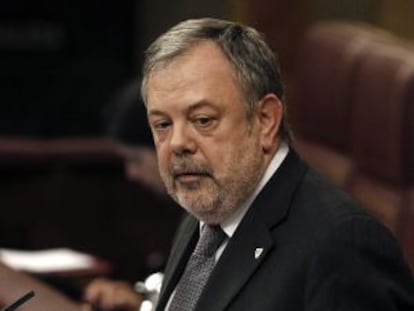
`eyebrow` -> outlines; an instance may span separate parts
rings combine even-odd
[[[207,100],[203,99],[193,104],[188,108],[188,112],[193,112],[195,110],[205,107],[209,107],[213,109],[217,110],[218,108]]]
[[[218,110],[218,108],[207,100],[203,99],[198,101],[186,108],[186,113],[190,113],[198,109],[205,107],[209,107],[213,109]],[[148,112],[148,116],[162,116],[166,115],[166,113],[160,110],[156,109],[155,110],[151,110]]]
[[[155,116],[161,116],[165,115],[165,113],[159,110],[150,110],[152,111],[148,111],[148,117]]]

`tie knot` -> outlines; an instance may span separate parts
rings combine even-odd
[[[212,226],[208,225],[204,225],[201,232],[198,242],[194,251],[194,254],[205,257],[209,257],[215,254],[215,253],[218,248],[222,243],[226,237],[226,235],[219,225]]]

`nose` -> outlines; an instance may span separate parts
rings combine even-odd
[[[183,124],[176,124],[173,128],[171,136],[170,145],[172,150],[176,155],[187,154],[191,154],[196,153],[197,145],[190,128],[189,128]]]

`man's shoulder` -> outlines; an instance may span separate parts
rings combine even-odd
[[[370,237],[375,240],[381,241],[389,249],[396,249],[396,244],[395,239],[392,234],[376,217],[372,215],[358,202],[343,190],[330,183],[326,178],[309,168],[305,174],[292,199],[288,214],[284,222],[273,228],[273,236],[278,241],[280,246],[291,247],[313,250],[323,248],[329,245],[333,246],[344,245],[353,241],[360,241],[358,237],[363,236]],[[295,244],[290,242],[295,240]]]
[[[292,203],[292,209],[302,210],[306,215],[303,216],[311,220],[315,220],[319,225],[334,226],[347,220],[363,218],[374,222],[378,222],[376,218],[368,212],[364,206],[343,189],[331,183],[328,179],[317,172],[310,167],[305,174],[301,183],[297,189],[295,197]]]

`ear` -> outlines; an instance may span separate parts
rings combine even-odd
[[[268,93],[261,100],[259,104],[258,111],[258,117],[260,125],[260,134],[261,144],[264,152],[268,153],[275,149],[278,145],[278,141],[276,137],[278,134],[282,119],[283,115],[283,105],[278,96],[272,93]]]

